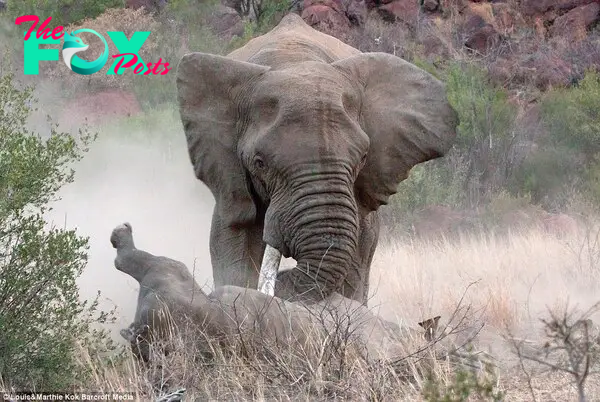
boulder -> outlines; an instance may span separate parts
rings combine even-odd
[[[597,0],[522,0],[520,4],[521,10],[522,13],[527,16],[531,16],[543,14],[549,11],[558,11],[563,12],[581,6],[597,2]]]
[[[539,40],[543,40],[545,39],[547,30],[544,24],[544,20],[539,17],[535,19],[534,24],[534,28],[536,35]]]
[[[315,6],[319,5],[328,7],[339,13],[344,13],[345,6],[342,0],[303,0],[303,10]]]
[[[462,32],[464,40],[464,46],[480,53],[485,54],[501,40],[501,35],[496,30],[493,25],[487,22],[478,14],[471,14],[462,27]]]
[[[213,11],[209,20],[209,25],[218,36],[226,39],[230,39],[234,36],[243,36],[244,32],[244,23],[239,13],[233,8],[222,5],[218,5]]]
[[[235,10],[241,15],[242,13],[242,0],[221,0],[221,4],[227,7],[231,8]]]
[[[491,5],[492,13],[494,17],[494,21],[492,23],[498,32],[505,35],[509,35],[513,33],[517,27],[525,27],[526,23],[520,13],[513,7],[506,3],[495,3]]]
[[[588,28],[600,19],[600,3],[593,3],[577,7],[571,10],[565,14],[556,18],[550,30],[551,35],[565,38],[572,42],[575,41],[580,41],[586,38]]]
[[[327,0],[317,3],[312,0],[305,0],[305,6],[301,15],[305,22],[312,27],[322,32],[340,39],[343,39],[349,32],[351,25],[350,21],[343,10],[343,6],[340,0]]]
[[[440,0],[423,0],[422,7],[425,11],[429,12],[433,12],[437,11],[439,6],[440,6],[439,1]]]
[[[584,40],[571,45],[565,48],[563,58],[569,60],[573,60],[577,78],[582,78],[586,70],[592,69],[595,70],[600,70],[600,37],[599,32],[595,34],[589,34]]]
[[[572,67],[569,63],[555,54],[543,53],[532,57],[521,66],[528,70],[533,74],[528,76],[534,79],[534,84],[539,88],[543,90],[556,86],[567,86],[569,85],[574,74]]]
[[[363,26],[367,20],[368,9],[366,0],[343,0],[342,2],[343,8],[347,17],[352,25],[359,26]]]
[[[528,59],[523,62],[505,58],[500,58],[490,64],[489,71],[493,81],[500,85],[507,85],[511,84],[522,85],[532,84],[542,90],[546,90],[551,87],[564,86],[569,86],[574,75],[574,71],[571,65],[557,55],[537,52]]]
[[[396,0],[383,5],[378,8],[379,13],[383,19],[389,22],[395,22],[399,21],[404,23],[411,27],[416,27],[418,21],[420,10],[419,2],[412,0]]]
[[[519,66],[517,66],[515,62],[506,58],[497,58],[496,60],[492,61],[488,67],[488,72],[493,82],[497,85],[506,86],[512,83],[519,84],[523,83]]]
[[[418,43],[422,46],[424,55],[428,60],[433,61],[440,58],[443,59],[447,59],[451,57],[450,48],[446,42],[440,38],[441,37],[431,30],[427,30],[418,40]]]

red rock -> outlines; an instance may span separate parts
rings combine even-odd
[[[363,26],[367,19],[368,9],[367,4],[365,0],[342,0],[342,4],[346,15],[352,24],[358,26]]]
[[[336,37],[342,39],[348,32],[351,26],[350,22],[344,13],[338,12],[332,8],[321,4],[317,4],[304,9],[301,15],[307,24],[322,32]]]
[[[533,79],[536,86],[541,89],[547,89],[551,86],[567,86],[570,84],[573,73],[572,67],[566,61],[555,55],[551,54],[541,54],[533,57],[530,60],[523,64],[523,67],[529,68],[531,72],[528,76]]]
[[[517,27],[525,27],[526,23],[520,14],[516,9],[505,3],[494,3],[492,6],[492,13],[495,17],[493,23],[497,31],[503,34],[508,35],[512,34]]]
[[[520,6],[523,14],[530,16],[542,14],[550,10],[565,11],[580,6],[596,2],[598,0],[522,0]]]
[[[433,12],[437,10],[439,6],[439,0],[424,0],[422,6],[424,10],[431,12]]]
[[[563,86],[569,86],[574,75],[573,66],[556,54],[540,51],[532,51],[531,57],[523,62],[504,58],[499,58],[491,63],[487,69],[494,83],[501,85],[525,85],[532,84],[542,90],[546,90],[550,87]]]
[[[438,36],[434,33],[429,30],[425,32],[418,42],[422,46],[425,57],[430,60],[438,58],[447,59],[451,57],[450,49],[448,45]]]
[[[462,27],[462,31],[464,36],[464,45],[468,48],[484,54],[488,52],[492,47],[498,43],[501,38],[499,34],[492,25],[488,23],[480,16],[476,14],[472,14],[466,21]]]
[[[557,18],[550,30],[551,36],[560,36],[575,41],[583,40],[587,35],[587,29],[593,24],[600,19],[600,3],[593,3],[575,8],[563,15]]]
[[[546,35],[546,28],[542,19],[543,18],[537,18],[535,19],[534,26],[536,34],[536,35],[540,40],[544,40]]]
[[[235,10],[241,15],[242,11],[242,0],[221,0],[221,4],[227,7],[233,8]]]
[[[488,68],[488,72],[493,82],[498,85],[503,86],[513,83],[518,76],[517,69],[513,62],[509,60],[503,58],[499,58],[490,63]]]
[[[229,39],[236,35],[241,37],[244,33],[244,23],[240,15],[235,9],[222,5],[218,5],[214,10],[209,20],[209,24],[215,33],[220,37]]]
[[[342,0],[303,0],[303,10],[308,8],[312,6],[321,5],[331,8],[337,12],[343,13],[344,7]]]
[[[386,20],[392,22],[401,21],[412,27],[416,26],[420,10],[419,2],[412,0],[395,0],[390,3],[380,6],[378,10],[381,16]]]

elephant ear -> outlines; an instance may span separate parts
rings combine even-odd
[[[196,176],[209,187],[216,201],[216,210],[226,225],[240,225],[254,221],[256,214],[256,207],[252,198],[244,169],[237,154],[239,110],[236,100],[242,91],[269,69],[268,67],[203,53],[190,53],[182,57],[177,70],[177,88],[180,114],[185,133],[190,157]]]
[[[362,101],[360,117],[360,125],[370,138],[370,146],[366,162],[356,182],[357,195],[363,204],[371,210],[375,210],[381,205],[387,204],[389,197],[396,193],[399,183],[408,177],[410,169],[417,164],[443,156],[452,146],[458,123],[457,114],[447,101],[444,84],[430,74],[398,57],[385,53],[362,53],[331,64],[347,74],[362,87]]]

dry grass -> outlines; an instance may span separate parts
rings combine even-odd
[[[500,371],[495,385],[506,393],[506,400],[525,401],[533,400],[529,385],[534,389],[535,399],[546,401],[576,400],[576,390],[569,375],[559,372],[550,373],[530,369],[528,381],[508,343],[502,339],[508,331],[535,347],[544,343],[541,318],[548,317],[548,309],[560,308],[567,302],[585,309],[598,301],[598,280],[600,276],[600,250],[598,225],[575,237],[559,239],[536,230],[504,237],[489,236],[465,236],[457,240],[398,242],[383,238],[375,258],[372,279],[373,298],[369,304],[387,319],[415,327],[418,321],[440,314],[444,324],[455,311],[458,301],[464,296],[463,304],[472,306],[470,313],[474,321],[482,321],[485,325],[478,337],[476,346],[487,350],[496,357]],[[239,349],[223,351],[213,345],[214,362],[209,364],[204,361],[194,361],[194,340],[196,335],[174,335],[172,341],[177,344],[176,352],[143,369],[129,357],[99,365],[82,349],[82,359],[94,373],[94,388],[128,391],[135,391],[141,400],[146,400],[153,387],[160,383],[170,391],[185,387],[188,395],[205,400],[331,400],[421,400],[421,390],[425,383],[422,368],[414,363],[408,368],[410,381],[391,368],[333,354],[319,367],[311,366],[306,359],[289,350],[270,351],[271,358],[244,357]],[[452,384],[455,369],[447,362],[438,362],[432,367],[440,384]],[[590,376],[586,384],[587,397],[591,400],[600,399],[600,380],[596,374]],[[590,316],[596,323],[600,317]]]
[[[516,358],[503,340],[508,331],[518,337],[526,339],[534,345],[544,343],[542,319],[548,316],[548,309],[563,309],[566,303],[584,310],[600,300],[598,290],[600,282],[600,233],[597,225],[591,225],[576,236],[560,239],[536,229],[507,236],[464,236],[456,240],[443,239],[435,242],[410,242],[402,244],[384,239],[376,255],[372,277],[373,301],[380,303],[380,314],[389,319],[401,318],[410,322],[436,314],[446,319],[454,308],[457,299],[472,282],[465,301],[471,303],[486,325],[479,337],[479,347],[487,349],[499,358],[504,371],[500,386],[507,391],[509,400],[532,400],[523,375],[516,367]],[[533,378],[538,400],[574,400],[577,392],[567,375],[556,373],[551,375],[544,374]],[[600,378],[592,376],[588,385],[588,399],[595,400],[600,397]],[[597,323],[600,319],[598,313],[590,317]]]

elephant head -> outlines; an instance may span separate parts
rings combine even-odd
[[[447,102],[443,84],[430,74],[395,56],[384,53],[359,53],[337,60],[323,62],[311,60],[289,64],[281,68],[202,53],[184,55],[178,67],[177,82],[181,116],[195,175],[209,187],[216,200],[215,214],[227,226],[241,228],[256,225],[262,228],[262,240],[288,257],[293,257],[299,265],[286,276],[280,276],[274,293],[283,297],[317,291],[321,297],[339,290],[349,272],[361,263],[357,254],[365,217],[385,204],[414,165],[444,155],[451,147],[458,121],[455,112]],[[365,294],[357,297],[364,302]]]

